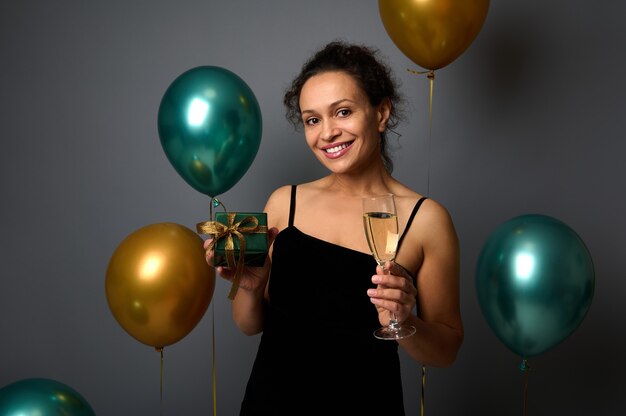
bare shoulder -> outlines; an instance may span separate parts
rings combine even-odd
[[[422,204],[420,211],[422,211],[424,215],[430,217],[430,219],[437,219],[445,221],[451,221],[452,219],[448,210],[444,205],[431,197],[427,197]]]
[[[280,230],[287,228],[290,205],[291,185],[285,185],[278,188],[271,193],[266,203],[264,211],[267,213],[268,219],[268,225],[271,227],[276,227]]]
[[[452,244],[456,245],[457,236],[453,220],[447,208],[435,199],[428,197],[422,204],[417,215],[415,216],[413,229],[421,230],[420,234],[423,236],[423,244],[428,244],[428,242],[445,244],[447,245]]]
[[[442,262],[453,266],[457,262],[459,247],[459,242],[451,216],[446,207],[434,199],[430,197],[422,202],[412,222],[406,230],[402,247],[398,254],[398,261],[408,270],[417,275],[422,268],[426,258],[433,260],[438,258]],[[412,198],[405,202],[412,210],[421,197],[420,195],[416,198]]]

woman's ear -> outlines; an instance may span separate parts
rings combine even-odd
[[[378,106],[377,110],[378,118],[378,129],[380,133],[384,132],[387,128],[387,123],[389,119],[391,111],[391,102],[388,98],[384,98]]]

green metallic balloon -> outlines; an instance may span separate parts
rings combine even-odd
[[[511,351],[524,358],[538,355],[556,346],[569,336],[580,324],[586,315],[591,303],[594,291],[595,275],[591,256],[583,241],[569,226],[552,217],[536,214],[529,214],[513,218],[499,226],[488,238],[480,254],[477,265],[476,282],[478,300],[485,318],[494,333]]]
[[[95,412],[90,405],[77,391],[65,384],[54,380],[43,378],[29,378],[12,383],[0,389],[0,415],[7,416],[94,416]]]
[[[238,76],[227,69],[215,66],[200,66],[189,70],[177,77],[167,89],[161,101],[158,113],[158,131],[162,147],[169,161],[181,177],[196,190],[211,197],[224,193],[235,185],[243,176],[251,165],[259,149],[262,130],[262,120],[260,107],[254,94],[248,85]]]

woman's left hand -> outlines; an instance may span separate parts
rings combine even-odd
[[[394,312],[399,323],[401,323],[407,319],[416,305],[416,300],[417,290],[413,283],[413,279],[405,269],[394,262],[386,262],[384,271],[381,266],[377,266],[376,273],[378,274],[372,276],[372,282],[376,284],[377,288],[369,289],[367,293],[371,301],[377,308],[381,325],[388,325],[390,317],[390,312]]]

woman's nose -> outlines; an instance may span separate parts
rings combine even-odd
[[[326,141],[331,141],[341,134],[341,130],[331,121],[332,122],[325,122],[322,129],[321,134],[321,139],[325,140]]]

